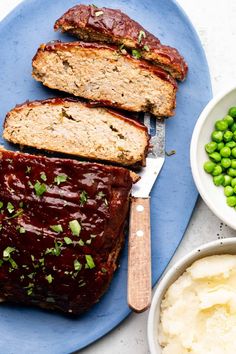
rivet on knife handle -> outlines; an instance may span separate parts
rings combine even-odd
[[[128,266],[128,305],[136,312],[143,312],[150,306],[151,298],[151,258],[150,235],[150,198],[134,198],[133,196],[131,203],[130,217],[129,234]]]

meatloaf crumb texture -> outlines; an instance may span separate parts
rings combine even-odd
[[[67,92],[71,94],[95,101],[103,101],[108,105],[132,111],[142,111],[149,112],[157,116],[173,116],[176,100],[176,84],[175,80],[163,70],[143,60],[137,60],[128,55],[121,55],[114,46],[76,42],[68,43],[56,42],[46,45],[42,45],[39,49],[33,60],[33,77],[47,86],[51,88]]]
[[[145,158],[148,150],[149,138],[146,127],[142,124],[121,114],[112,110],[100,107],[91,107],[84,103],[77,100],[65,99],[47,99],[49,100],[29,102],[17,107],[8,113],[5,122],[3,136],[8,141],[22,145],[79,156],[83,158],[107,161],[124,165],[145,165]]]
[[[0,154],[0,194],[1,206],[0,253],[1,257],[0,280],[0,297],[6,301],[37,306],[50,309],[55,309],[76,315],[82,313],[99,300],[109,285],[117,265],[117,259],[124,241],[124,224],[129,204],[129,195],[132,184],[129,171],[123,168],[106,166],[93,163],[83,163],[68,159],[49,158],[8,151],[1,149]]]
[[[89,41],[113,43],[120,46],[120,45],[125,46],[126,49],[138,49],[142,58],[153,62],[161,66],[170,73],[175,78],[181,80],[185,79],[188,69],[187,65],[184,59],[175,48],[161,44],[160,40],[143,28],[141,25],[119,10],[102,7],[103,8],[98,8],[92,5],[84,5],[80,4],[68,10],[61,18],[56,21],[54,28],[63,32],[68,32],[84,41]]]

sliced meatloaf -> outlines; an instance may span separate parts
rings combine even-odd
[[[8,151],[1,149],[0,154],[0,236],[0,298],[9,302],[33,305],[74,314],[80,314],[97,302],[107,289],[117,266],[117,259],[124,241],[124,225],[128,210],[129,202],[129,195],[132,183],[129,171],[123,168],[100,165],[95,163],[82,163],[74,160],[49,158]]]
[[[54,28],[63,32],[68,32],[76,36],[83,41],[89,41],[113,43],[119,46],[123,49],[134,50],[134,54],[140,56],[145,59],[153,62],[161,66],[175,78],[181,80],[185,79],[188,69],[187,65],[184,59],[175,48],[161,44],[160,40],[146,30],[138,23],[119,10],[102,7],[98,8],[93,5],[84,5],[80,4],[68,10],[61,18],[56,21]]]
[[[175,80],[163,70],[143,60],[139,60],[135,59],[129,55],[121,55],[115,46],[101,44],[78,42],[66,43],[58,42],[54,42],[46,45],[42,45],[33,59],[33,77],[37,80],[42,82],[46,86],[88,99],[105,103],[103,104],[132,111],[141,111],[150,112],[157,116],[170,116],[174,114],[177,86]]]
[[[116,111],[102,107],[91,107],[86,103],[68,98],[54,98],[41,101],[26,102],[25,104],[16,107],[7,114],[4,125],[3,137],[8,141],[22,145],[79,156],[86,159],[107,161],[129,166],[134,165],[144,165],[149,143],[149,138],[146,127],[137,121],[126,116]]]

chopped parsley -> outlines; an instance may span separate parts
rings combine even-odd
[[[23,208],[24,205],[23,202],[20,202],[19,205],[20,208]]]
[[[45,173],[46,172],[42,172],[40,173],[40,177],[45,183],[47,181],[47,177]]]
[[[29,166],[27,166],[25,173],[28,174],[30,173],[32,168]]]
[[[105,195],[101,190],[97,195],[101,198],[105,197]]]
[[[39,183],[41,182],[37,181],[34,186],[35,192],[37,196],[42,196],[47,190],[46,185],[43,183]]]
[[[18,267],[18,266],[14,260],[10,257],[9,257],[8,261],[9,261],[13,269],[17,269]]]
[[[8,202],[7,205],[7,209],[10,214],[14,212],[14,207],[11,202]]]
[[[88,196],[87,192],[86,191],[82,191],[80,195],[80,202],[82,206],[87,202]]]
[[[166,152],[166,154],[168,157],[173,155],[177,153],[176,152],[175,150],[170,150],[172,151]]]
[[[49,282],[47,283],[51,284],[54,278],[53,277],[50,273],[49,275],[45,276],[45,279]]]
[[[144,45],[143,48],[145,51],[150,51],[149,46],[148,45]]]
[[[13,247],[8,246],[8,248],[7,246],[3,252],[3,257],[8,260],[10,257],[11,253],[15,252],[17,250]]]
[[[86,244],[89,244],[87,245],[91,244],[92,240],[90,239],[89,238],[86,242]]]
[[[107,269],[103,267],[101,269],[102,273],[106,273],[107,271]]]
[[[64,237],[64,240],[67,245],[74,243],[73,242],[71,239],[71,238],[68,237]]]
[[[82,265],[78,260],[74,260],[74,268],[76,271],[80,271],[82,269]]]
[[[45,252],[45,255],[49,254],[53,255],[58,256],[61,254],[61,248],[63,244],[61,241],[56,241],[54,242],[55,246],[54,248],[47,248]]]
[[[57,225],[50,225],[50,228],[54,231],[58,233],[63,232],[63,229],[61,225],[59,224]]]
[[[7,218],[8,220],[14,218],[21,216],[23,213],[23,209],[18,209],[15,214],[14,214],[10,217]]]
[[[80,246],[84,246],[84,242],[81,238],[78,242],[78,243]]]
[[[132,56],[136,59],[140,59],[141,58],[141,54],[138,50],[134,49],[132,51]]]
[[[86,262],[89,268],[92,269],[95,267],[95,264],[91,255],[85,255]]]
[[[32,295],[33,291],[34,284],[33,283],[29,283],[28,286],[25,287],[25,288],[27,291],[27,295],[30,295],[28,296]]]
[[[146,33],[142,30],[140,30],[138,37],[138,43],[141,43],[142,39],[146,37]]]
[[[26,232],[25,228],[21,226],[19,229],[19,233],[22,234],[26,233]]]
[[[102,11],[96,11],[95,14],[96,17],[103,15],[104,12]]]
[[[76,220],[73,220],[69,222],[69,227],[71,230],[73,235],[75,236],[79,236],[81,231],[81,227],[80,223]]]
[[[66,174],[63,174],[59,175],[54,178],[54,181],[57,185],[61,185],[60,184],[67,181],[68,177]]]
[[[0,210],[3,206],[3,202],[0,201]]]

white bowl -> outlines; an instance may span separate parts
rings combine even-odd
[[[231,106],[236,106],[236,86],[235,88],[230,89],[214,98],[210,101],[202,112],[195,126],[192,137],[190,151],[191,169],[196,186],[201,196],[212,212],[228,225],[234,229],[236,229],[236,209],[229,207],[226,203],[226,198],[224,195],[224,191],[222,186],[218,187],[214,185],[211,175],[207,174],[203,169],[203,165],[205,161],[209,160],[208,156],[204,148],[205,144],[211,140],[211,134],[214,129],[214,125],[215,121],[221,119],[227,114],[228,110]]]
[[[148,340],[150,352],[152,354],[162,354],[162,349],[158,342],[158,329],[160,314],[160,305],[163,298],[170,285],[176,280],[177,280],[182,273],[196,260],[207,256],[221,254],[236,254],[236,238],[228,238],[224,239],[215,241],[205,244],[194,250],[184,257],[174,265],[170,269],[166,274],[161,280],[156,289],[153,297],[148,319]]]

